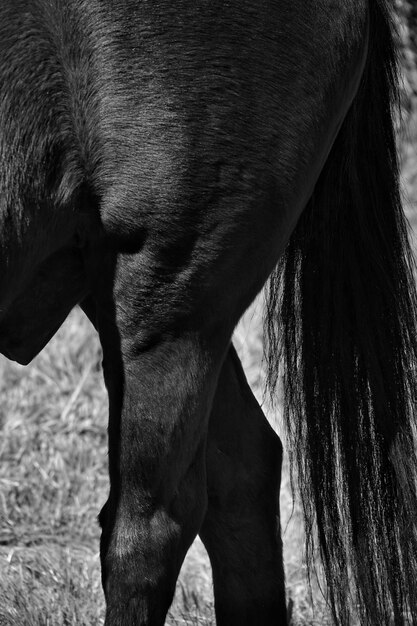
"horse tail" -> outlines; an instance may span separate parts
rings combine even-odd
[[[370,2],[370,41],[363,78],[310,200],[269,283],[266,313],[268,379],[273,388],[282,370],[285,396],[284,413],[294,465],[297,470],[307,534],[307,554],[310,564],[317,539],[328,587],[328,597],[335,623],[350,624],[352,599],[356,600],[362,624],[417,623],[417,513],[415,433],[414,411],[417,405],[417,300],[406,220],[402,211],[395,134],[395,108],[399,99],[394,26],[386,0]],[[315,520],[318,535],[312,531]]]

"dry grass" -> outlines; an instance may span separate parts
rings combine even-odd
[[[0,420],[1,432],[0,465],[0,595],[3,599],[0,608],[0,624],[45,625],[93,625],[103,623],[103,602],[99,575],[97,514],[104,501],[107,488],[106,463],[106,398],[100,370],[100,352],[97,340],[88,322],[75,311],[44,352],[27,369],[2,360]]]

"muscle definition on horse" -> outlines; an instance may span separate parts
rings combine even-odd
[[[293,458],[298,472],[311,556],[316,541],[322,557],[334,622],[345,625],[351,621],[349,598],[354,595],[362,624],[417,623],[417,534],[416,459],[413,435],[416,403],[417,310],[410,249],[400,200],[394,126],[398,81],[392,0],[177,0],[2,0],[0,7],[0,352],[27,364],[43,347],[78,302],[97,328],[104,353],[103,369],[109,397],[109,498],[100,514],[102,577],[107,606],[106,626],[163,625],[184,555],[198,532],[212,563],[217,624],[221,626],[287,624],[278,498],[282,447],[252,395],[230,341],[238,319],[270,276],[267,312],[269,382],[272,389],[283,371],[286,419]]]

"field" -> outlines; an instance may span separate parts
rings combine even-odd
[[[101,587],[98,549],[99,529],[96,517],[106,498],[108,488],[107,473],[106,397],[101,372],[101,352],[95,332],[80,310],[74,310],[64,325],[47,347],[27,368],[0,359],[0,626],[96,626],[103,624],[104,604]],[[283,480],[281,500],[288,596],[294,625],[331,624],[318,585],[313,586],[314,607],[308,590],[302,556],[303,536],[297,501],[293,502],[286,466]],[[191,549],[182,570],[168,624],[215,624],[209,562],[198,539]],[[261,312],[262,304],[260,300],[247,313],[236,331],[235,341],[254,391],[262,402],[263,389]],[[403,146],[407,210],[411,223],[415,222],[413,208],[417,201],[417,158],[413,145],[417,146],[416,117],[415,110]],[[279,428],[279,416],[266,407],[267,416]]]

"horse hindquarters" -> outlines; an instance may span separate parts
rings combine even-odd
[[[272,270],[314,185],[361,75],[364,46],[364,11],[354,20],[345,2],[338,18],[332,19],[331,4],[287,1],[268,7],[245,2],[212,5],[204,2],[198,12],[182,4],[172,13],[171,3],[158,2],[158,15],[153,14],[154,3],[135,3],[131,14],[112,8],[117,27],[107,23],[109,36],[99,61],[103,75],[95,86],[101,121],[95,146],[101,146],[94,175],[99,235],[84,245],[85,265],[104,354],[104,371],[110,402],[109,435],[110,496],[101,516],[103,530],[101,550],[108,626],[139,624],[157,626],[163,624],[184,554],[203,522],[207,507],[205,451],[209,413],[233,328]],[[276,559],[265,568],[277,578],[279,602],[270,604],[285,624],[282,583]],[[346,21],[355,23],[355,38],[346,54]],[[219,593],[218,605],[226,616],[233,601]],[[320,73],[322,91],[318,94],[315,72]],[[273,521],[266,522],[271,537]],[[265,433],[266,445],[274,447]],[[264,500],[258,507],[269,509]],[[263,527],[258,516],[255,527]],[[210,533],[207,517],[206,541]]]

